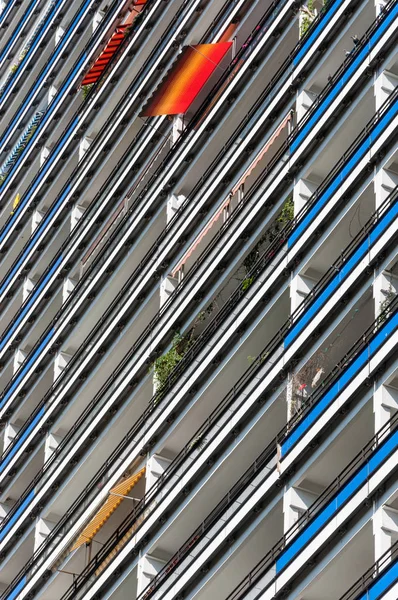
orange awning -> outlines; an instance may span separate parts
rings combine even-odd
[[[185,47],[165,80],[156,91],[141,116],[154,116],[180,114],[185,113],[219,64],[231,46],[233,42],[221,42],[223,43],[205,44]]]
[[[96,514],[86,526],[71,549],[72,551],[78,548],[82,545],[91,541],[96,534],[106,522],[123,500],[123,496],[126,496],[129,492],[138,482],[145,473],[145,467],[137,473],[127,478],[110,490],[108,498]]]

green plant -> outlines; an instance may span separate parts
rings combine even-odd
[[[201,450],[207,442],[207,439],[205,438],[201,435],[200,435],[196,437],[189,443],[188,449],[191,450],[195,448],[199,450]]]
[[[291,221],[294,217],[294,204],[293,197],[289,196],[285,201],[283,205],[282,209],[276,220],[280,224],[284,225]]]
[[[385,291],[385,297],[379,304],[379,312],[378,323],[379,325],[385,322],[390,315],[390,311],[387,310],[390,304],[394,299],[397,294],[393,289],[390,281],[389,289]]]
[[[82,88],[81,86],[83,99],[84,101],[87,97],[91,89],[94,84],[87,84],[89,85],[83,85]]]
[[[254,277],[246,277],[242,282],[242,290],[245,291],[251,286],[254,280]]]
[[[313,0],[308,0],[306,6],[302,7],[301,12],[301,16],[300,33],[299,35],[300,39],[304,37],[311,25],[315,17]]]
[[[14,64],[10,67],[9,71],[12,73],[15,73],[16,72],[18,68],[18,64]]]

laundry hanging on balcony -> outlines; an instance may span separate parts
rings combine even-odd
[[[109,495],[106,501],[82,531],[79,537],[72,547],[71,551],[75,550],[84,544],[89,543],[110,517],[119,505],[124,499],[124,498],[145,474],[146,469],[145,467],[137,473],[125,479],[109,491]]]
[[[0,170],[0,176],[6,177],[11,170],[17,161],[18,158],[28,144],[29,141],[38,127],[44,115],[44,110],[36,113],[30,122],[13,150],[6,160],[3,164]]]
[[[156,91],[146,107],[140,116],[152,116],[182,114],[186,112],[232,45],[231,41],[211,44],[202,44],[185,47],[165,80]]]
[[[124,22],[118,26],[107,45],[94,64],[85,76],[80,86],[90,85],[95,84],[122,43],[125,36],[126,30],[133,23],[135,19],[145,6],[147,0],[135,0],[133,9]]]

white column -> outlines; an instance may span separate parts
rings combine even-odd
[[[311,107],[317,97],[317,94],[308,90],[304,90],[299,93],[296,102],[297,123],[301,122],[300,121],[305,115]]]
[[[93,32],[95,32],[95,31],[103,19],[105,13],[103,11],[99,10],[94,14],[93,21]]]
[[[70,359],[71,359],[71,355],[68,354],[64,352],[59,352],[55,359],[54,364],[54,381],[58,378],[67,365]]]
[[[23,286],[23,302],[25,301],[30,294],[36,284],[38,278],[37,277],[31,278],[27,277],[24,281]]]
[[[56,450],[58,447],[63,438],[61,436],[50,433],[48,433],[46,437],[45,443],[44,456],[44,463],[49,459]]]
[[[52,85],[49,90],[48,95],[48,105],[50,104],[56,95],[58,90],[57,89],[56,87]]]
[[[163,567],[167,561],[162,558],[147,554],[141,557],[138,563],[137,574],[137,597],[144,590],[153,578]],[[158,454],[155,454],[147,459],[145,479],[145,493],[147,493],[172,462],[171,459],[165,457]],[[170,482],[164,487],[164,494],[172,485],[176,484],[173,477]]]
[[[147,554],[141,558],[138,563],[137,570],[137,598],[149,584],[159,571],[163,568],[167,561],[156,557],[152,555]]]
[[[379,168],[376,173],[374,180],[374,187],[376,204],[375,208],[378,209],[385,200],[390,194],[393,190],[398,184],[398,174],[383,168]]]
[[[379,560],[382,555],[388,551],[398,538],[398,510],[385,506],[381,506],[374,514],[372,520],[374,540],[375,556],[375,561]]]
[[[384,271],[375,278],[373,285],[373,295],[375,306],[375,317],[377,318],[386,306],[394,297],[397,293],[398,287],[398,279],[390,273]]]
[[[39,210],[35,210],[32,216],[31,227],[31,233],[33,234],[35,230],[36,230],[43,218],[44,214],[45,213]]]
[[[85,208],[83,206],[79,205],[76,204],[73,208],[71,212],[71,230],[73,230],[76,225],[80,220],[85,212]]]
[[[75,287],[77,283],[77,281],[71,278],[65,278],[63,285],[62,298],[62,303],[64,303],[72,292]]]
[[[79,145],[79,162],[80,162],[92,143],[92,139],[88,137],[83,137]]]
[[[171,195],[167,203],[166,221],[169,223],[186,198],[184,195]]]
[[[7,448],[12,442],[16,436],[20,428],[19,426],[14,423],[8,423],[5,428],[4,431],[4,439],[3,450],[4,452]]]
[[[157,454],[155,454],[147,459],[145,478],[146,480],[145,489],[145,493],[155,484],[158,479],[164,472],[168,467],[172,461],[167,458]],[[166,488],[169,489],[170,485]]]
[[[375,433],[379,431],[391,418],[398,409],[398,389],[388,385],[380,385],[375,391],[373,398],[373,407],[375,423]],[[386,429],[386,435],[389,433]]]
[[[300,179],[295,183],[293,191],[294,211],[294,216],[296,216],[307,202],[317,188],[318,187],[318,183],[312,180],[304,179]]]
[[[41,151],[40,156],[40,167],[42,167],[44,163],[47,159],[50,153],[50,148],[46,146],[44,146]]]
[[[178,284],[178,280],[170,276],[166,276],[162,281],[160,287],[160,307],[162,307],[167,300],[174,291]]]
[[[58,26],[55,33],[55,46],[58,44],[63,35],[65,31],[65,30],[62,26]]]
[[[172,145],[178,140],[182,133],[184,129],[184,114],[181,114],[174,116],[173,120],[172,133],[171,141]]]
[[[34,553],[37,549],[47,537],[58,520],[57,518],[54,522],[47,519],[38,518],[36,522],[34,541]]]
[[[15,352],[14,357],[13,372],[16,373],[16,372],[24,361],[26,357],[27,353],[20,349],[19,349]]]
[[[376,77],[374,84],[374,89],[376,110],[378,111],[383,104],[393,92],[398,84],[398,77],[395,75],[387,71],[383,71],[381,74]]]
[[[374,0],[376,15],[377,16],[379,16],[383,10],[387,2],[387,0]]]
[[[292,277],[290,285],[291,315],[298,307],[311,291],[317,282],[317,278],[306,275],[302,275],[298,274],[298,275]]]
[[[285,491],[283,499],[284,527],[284,534],[297,522],[300,517],[316,499],[319,495],[309,490],[297,487],[291,487]],[[299,531],[298,528],[296,533]]]
[[[13,502],[9,501],[10,502],[5,501],[0,503],[0,524],[4,518],[5,518],[9,511],[12,507],[13,506]]]

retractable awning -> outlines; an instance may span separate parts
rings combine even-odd
[[[94,84],[99,78],[114,55],[120,46],[124,38],[126,28],[127,28],[133,23],[135,19],[145,6],[147,0],[135,0],[133,9],[123,23],[119,25],[105,48],[94,64],[84,78],[80,86]]]
[[[86,526],[73,546],[72,545],[71,551],[75,550],[84,544],[90,542],[110,517],[122,501],[124,498],[138,482],[145,473],[145,467],[137,473],[127,478],[110,490],[108,498],[92,519]]]
[[[202,44],[185,47],[178,57],[174,66],[168,74],[166,79],[155,92],[149,103],[143,111],[140,116],[152,116],[182,114],[186,112],[190,106],[232,45],[231,41],[211,44]]]

